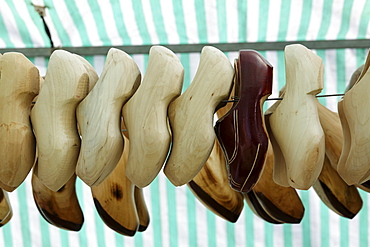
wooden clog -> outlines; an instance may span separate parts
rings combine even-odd
[[[174,186],[180,186],[191,181],[205,164],[211,152],[214,145],[215,137],[213,126],[213,118],[215,110],[222,100],[228,99],[232,86],[232,80],[234,75],[234,71],[228,58],[219,49],[209,46],[205,46],[202,50],[198,69],[194,78],[191,84],[185,92],[171,103],[168,110],[168,115],[172,133],[172,145],[170,153],[164,168],[164,173]]]
[[[140,223],[135,203],[134,192],[135,186],[125,175],[127,161],[129,150],[129,141],[124,136],[125,142],[125,146],[121,157],[116,167],[110,175],[100,184],[91,188],[95,206],[100,216],[107,226],[119,233],[123,235],[134,236],[139,227]]]
[[[0,227],[1,227],[8,223],[11,219],[13,214],[12,211],[11,205],[9,199],[8,194],[5,190],[1,189],[0,190]]]
[[[0,171],[0,187],[8,191],[13,191],[24,181],[34,164],[36,149],[35,137],[32,131],[30,120],[31,102],[39,92],[39,82],[40,78],[38,70],[22,53],[10,52],[0,56],[0,137],[2,141],[0,143],[0,158],[1,162]]]
[[[370,179],[370,141],[369,143],[370,134],[368,130],[370,127],[369,117],[370,118],[368,94],[367,94],[370,83],[370,52],[368,55],[362,72],[354,86],[345,95],[338,103],[338,111],[342,126],[344,141],[342,151],[338,165],[337,170],[340,176],[350,185],[363,183]]]
[[[326,156],[324,163],[323,168],[318,180],[314,183],[313,187],[316,192],[323,202],[333,211],[339,215],[351,219],[358,214],[361,208],[363,203],[360,195],[354,185],[348,186],[338,174],[331,165],[329,160]]]
[[[45,81],[36,103],[31,112],[31,119],[37,141],[38,157],[38,163],[35,167],[34,174],[50,189],[57,192],[71,178],[74,173],[80,149],[80,138],[77,129],[77,124],[75,111],[78,104],[87,94],[89,89],[89,78],[85,68],[81,61],[75,56],[66,51],[58,50],[51,55],[47,72],[45,77]]]
[[[323,87],[323,66],[321,58],[316,55],[305,47],[301,45],[288,45],[285,49],[286,77],[286,91],[283,99],[269,118],[271,130],[278,144],[285,159],[288,184],[294,188],[305,190],[309,189],[317,179],[321,171],[325,154],[325,142],[323,130],[320,124],[317,109],[315,95],[319,93]]]
[[[300,223],[304,215],[305,208],[298,194],[294,188],[290,187],[284,187],[279,185],[274,182],[273,177],[274,153],[270,144],[267,152],[267,156],[263,171],[261,176],[257,183],[253,189],[253,191],[260,204],[263,208],[265,212],[271,216],[275,220],[286,223],[291,223],[295,224]]]
[[[82,138],[81,147],[76,168],[76,173],[88,186],[97,185],[103,182],[114,169],[118,162],[121,156],[124,144],[121,132],[121,110],[123,105],[135,92],[139,86],[141,77],[139,69],[131,57],[124,52],[114,48],[111,48],[108,53],[106,61],[100,78],[92,90],[79,105],[76,112],[79,127]]]
[[[122,111],[124,121],[128,131],[131,145],[126,170],[126,176],[137,186],[142,188],[150,184],[154,179],[161,169],[167,156],[170,145],[171,138],[167,123],[167,111],[169,103],[181,93],[184,73],[183,67],[179,59],[173,52],[166,48],[161,46],[154,46],[150,49],[148,66],[141,85],[134,95],[124,106]]]
[[[135,203],[137,212],[139,219],[139,224],[138,231],[141,232],[145,231],[149,225],[150,221],[150,217],[145,201],[142,189],[135,186],[134,193]]]
[[[261,56],[258,52],[251,50],[244,50],[239,52],[239,58],[235,60],[235,77],[234,81],[235,85],[235,98],[239,100],[233,104],[232,109],[216,122],[215,129],[217,138],[225,154],[227,162],[229,182],[231,187],[235,190],[247,193],[252,189],[260,177],[266,158],[266,154],[268,146],[268,137],[263,118],[262,107],[265,100],[272,92],[272,67],[266,59]]]
[[[79,231],[84,223],[84,218],[83,213],[79,204],[75,188],[76,175],[74,173],[72,176],[67,182],[64,186],[57,191],[53,191],[46,187],[37,176],[33,173],[31,182],[32,184],[32,188],[34,200],[37,207],[40,213],[45,220],[51,224],[62,229],[74,231]]]
[[[264,220],[270,223],[275,224],[280,224],[284,223],[273,218],[267,213],[258,200],[253,190],[247,193],[243,193],[245,197],[245,199],[248,205],[254,214]]]
[[[99,77],[96,72],[92,65],[84,58],[83,57],[76,54],[72,54],[75,56],[80,60],[85,68],[89,78],[89,90],[87,91],[91,92],[92,88],[94,87],[97,82],[99,78]]]

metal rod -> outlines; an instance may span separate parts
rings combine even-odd
[[[328,97],[343,96],[346,94],[329,94],[327,95],[316,95],[317,98]],[[224,100],[220,102],[226,103],[233,102],[237,102],[240,100]],[[281,97],[277,97],[279,98],[268,98],[265,100],[280,100],[284,99]]]

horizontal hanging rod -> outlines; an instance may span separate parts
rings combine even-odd
[[[356,48],[370,48],[370,39],[359,39],[357,40],[333,40],[311,41],[296,41],[274,42],[256,42],[234,43],[224,43],[202,44],[186,44],[162,45],[177,53],[199,53],[204,46],[209,45],[213,46],[224,52],[237,51],[245,49],[250,49],[262,51],[271,50],[284,50],[285,46],[292,44],[301,44],[311,49],[333,49]],[[105,46],[83,47],[65,47],[49,48],[51,47],[43,48],[14,48],[0,49],[0,53],[10,52],[13,51],[22,53],[28,57],[49,57],[52,52],[57,49],[61,49],[84,56],[102,55],[106,55],[108,51],[111,47],[114,47],[122,50],[129,54],[148,54],[152,45],[132,45],[134,46]]]
[[[346,94],[329,94],[327,95],[316,95],[316,98],[328,97],[343,96]],[[238,99],[234,99],[232,100],[222,100],[221,102],[225,103],[234,102],[238,102]],[[277,98],[268,98],[265,100],[283,100],[283,98],[281,97]]]

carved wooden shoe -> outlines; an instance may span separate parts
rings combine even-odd
[[[75,111],[78,104],[88,93],[89,85],[89,78],[84,66],[77,57],[65,51],[57,50],[51,55],[45,79],[45,81],[36,103],[31,112],[31,119],[37,141],[38,157],[38,165],[35,166],[35,175],[50,189],[54,191],[58,190],[71,178],[74,173],[80,149],[80,138],[77,129],[77,124]]]
[[[125,146],[121,158],[112,173],[99,185],[91,188],[95,206],[100,216],[107,226],[119,233],[124,235],[131,236],[135,235],[140,223],[135,203],[134,192],[135,185],[125,176],[126,167],[129,150],[129,141],[125,137]]]
[[[359,212],[362,207],[363,202],[360,195],[357,190],[356,186],[348,186],[333,168],[330,163],[329,159],[325,157],[323,168],[318,180],[317,180],[313,186],[316,192],[324,203],[333,211],[341,216],[351,219]]]
[[[139,220],[139,224],[138,231],[141,232],[145,231],[149,225],[150,221],[150,218],[148,210],[144,198],[142,189],[135,186],[134,193],[135,202],[136,208],[138,214]]]
[[[239,51],[239,57],[235,62],[236,77],[234,81],[236,90],[235,95],[239,100],[227,114],[216,122],[215,129],[216,135],[226,157],[229,176],[229,182],[231,187],[235,190],[247,193],[253,188],[260,176],[265,162],[268,145],[268,137],[264,122],[262,111],[262,106],[265,99],[272,93],[272,66],[258,52],[251,50]]]
[[[42,183],[38,177],[33,174],[32,177],[32,188],[34,200],[37,207],[40,213],[46,221],[55,226],[67,230],[76,231],[80,230],[84,222],[84,217],[77,198],[75,187],[76,176],[74,173],[72,176],[64,186],[57,191],[52,191]]]
[[[270,223],[275,224],[279,224],[284,223],[271,217],[265,210],[260,203],[256,196],[254,191],[252,189],[251,191],[247,193],[243,193],[245,197],[245,199],[248,205],[254,214],[264,220]]]
[[[369,104],[368,90],[370,83],[370,53],[369,53],[363,70],[357,82],[338,103],[338,111],[342,125],[344,142],[343,143],[342,153],[338,165],[337,170],[341,177],[350,185],[363,183],[370,179],[370,169],[369,165],[370,161],[370,144],[369,140],[370,136],[368,129],[370,128],[370,121],[369,123],[370,114],[368,106]]]
[[[172,145],[170,154],[165,166],[164,172],[168,179],[176,186],[180,186],[191,181],[200,170],[208,159],[214,145],[215,135],[213,128],[213,116],[216,108],[222,101],[227,99],[231,90],[232,82],[234,71],[227,57],[219,50],[213,47],[205,46],[202,50],[199,66],[193,81],[186,91],[179,97],[170,104],[168,112],[169,119],[172,132]]]
[[[274,155],[270,144],[267,152],[267,156],[265,166],[262,174],[259,180],[253,189],[253,191],[260,204],[266,212],[268,214],[274,219],[286,223],[300,223],[304,215],[304,206],[302,202],[295,189],[291,187],[283,187],[275,183],[273,179],[273,175]]]
[[[0,158],[1,162],[0,171],[0,187],[8,191],[12,191],[18,187],[24,180],[27,176],[35,162],[36,144],[29,117],[30,115],[32,101],[39,92],[39,82],[40,78],[38,69],[21,53],[10,52],[0,56],[0,137],[2,141],[0,143]]]
[[[194,194],[208,209],[228,221],[232,222],[236,222],[242,212],[244,205],[244,198],[243,194],[234,190],[229,186],[228,177],[226,166],[226,161],[222,150],[216,138],[213,149],[208,159],[203,167],[197,175],[188,184],[189,187]],[[224,107],[219,109],[217,112],[219,118],[226,114],[231,108],[231,104],[228,104]],[[230,95],[235,95],[232,91]]]
[[[284,98],[269,118],[271,130],[280,148],[286,162],[286,166],[288,183],[294,188],[306,190],[310,188],[317,179],[321,171],[325,153],[325,143],[323,130],[320,124],[317,109],[315,95],[321,91],[323,87],[323,66],[322,61],[319,57],[302,45],[288,45],[285,49],[286,77],[286,90]]]
[[[180,95],[183,82],[183,66],[175,54],[167,48],[160,46],[154,46],[150,49],[148,65],[146,72],[141,85],[132,98],[124,105],[122,113],[130,138],[131,146],[127,164],[126,175],[136,186],[142,188],[150,184],[158,174],[162,167],[167,156],[171,139],[169,130],[167,124],[167,111],[169,103],[176,97]]]
[[[11,219],[13,214],[12,211],[11,205],[9,199],[8,194],[5,190],[1,189],[0,190],[0,227],[1,227],[8,223]]]
[[[121,132],[121,112],[123,104],[133,95],[139,86],[141,77],[139,69],[131,57],[124,52],[117,49],[111,48],[108,53],[106,61],[100,78],[93,89],[77,107],[77,118],[82,138],[81,147],[76,168],[76,173],[88,186],[98,185],[106,179],[116,166],[121,156],[124,144]]]

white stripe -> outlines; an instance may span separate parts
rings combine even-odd
[[[344,54],[345,55],[344,59],[345,63],[344,62],[345,68],[345,82],[347,86],[353,73],[353,72],[357,70],[357,64],[356,53],[356,49],[345,49]],[[340,93],[345,93],[343,92],[337,92]],[[364,60],[363,62],[365,62]]]
[[[1,37],[0,38],[0,48],[6,48],[6,47],[5,43]]]
[[[274,225],[273,228],[273,246],[278,247],[285,246],[284,243],[284,225]]]
[[[359,239],[360,241],[360,219],[361,218],[357,217],[352,218],[354,219],[348,220],[348,227],[349,233],[348,231],[349,236],[349,240],[348,242],[350,243],[349,246],[354,247],[358,247],[360,244]]]
[[[358,36],[359,27],[361,18],[361,14],[364,8],[365,8],[365,4],[370,4],[365,0],[355,0],[357,1],[353,1],[353,3],[350,16],[349,28],[347,33],[345,37],[345,39],[356,39]]]
[[[227,41],[230,43],[239,42],[238,27],[239,27],[238,18],[238,10],[237,6],[238,2],[237,0],[228,0],[226,6],[226,15],[227,37]]]
[[[159,44],[159,38],[157,32],[161,30],[156,30],[156,28],[154,22],[153,15],[150,2],[149,0],[141,0],[142,2],[142,6],[144,15],[144,19],[147,29],[149,36],[150,36],[151,44]]]
[[[6,28],[6,33],[7,31],[10,40],[16,48],[23,48],[26,46],[23,42],[15,20],[10,8],[9,7],[6,2],[2,2],[2,5],[0,9],[0,16],[1,14]]]
[[[248,205],[245,204],[243,198],[244,207],[237,221],[237,222],[233,223],[235,224],[235,237],[234,235],[235,241],[235,246],[246,246],[247,241],[246,236],[246,218],[245,213],[246,215],[246,210],[249,210]],[[249,219],[247,220],[252,220],[250,219]]]
[[[199,43],[198,31],[196,15],[195,6],[194,0],[189,0],[187,1],[182,1],[183,11],[184,15],[184,19],[188,41],[189,44],[195,43]]]
[[[331,14],[331,18],[330,23],[325,39],[329,40],[333,40],[336,39],[340,30],[340,28],[342,24],[342,18],[341,20],[343,10],[344,0],[336,0],[336,2],[332,4]]]
[[[289,19],[287,31],[286,40],[289,41],[297,40],[301,21],[301,17],[303,5],[303,0],[297,0],[291,2],[290,10],[290,14]]]
[[[198,68],[200,60],[200,54],[198,53],[191,53],[189,56],[190,68],[188,68],[190,71],[190,79],[192,82],[194,78]]]
[[[166,178],[161,171],[158,175],[158,183],[160,194],[159,192],[158,198],[159,196],[160,210],[161,226],[162,242],[162,246],[165,247],[170,246],[170,235],[169,228],[168,207],[167,197]],[[168,199],[171,200],[171,198]]]
[[[105,60],[105,56],[94,56],[93,62],[93,66],[97,74],[100,76],[102,72],[104,66]]]
[[[72,46],[78,46],[76,47],[83,46],[82,40],[81,40],[79,32],[72,18],[64,1],[53,1],[55,9],[58,15],[62,25],[68,36],[70,40]]]
[[[23,240],[21,232],[22,227],[21,220],[21,213],[19,209],[20,205],[19,204],[18,195],[18,191],[16,190],[11,193],[8,193],[12,208],[13,216],[8,224],[10,224],[10,226],[12,234],[12,238],[13,246],[23,246]],[[27,228],[27,225],[23,227]]]
[[[292,246],[296,247],[303,246],[303,234],[308,234],[305,232],[303,232],[303,229],[302,224],[292,224],[291,226]],[[301,191],[297,190],[298,195],[301,197],[302,193],[307,193],[307,191]],[[310,205],[303,205],[305,206],[305,210],[308,210],[309,206]],[[307,217],[307,215],[304,215],[304,217]],[[310,237],[309,235],[308,237]]]
[[[216,241],[216,245],[219,247],[227,246],[227,240],[228,238],[232,238],[235,236],[230,236],[227,234],[226,221],[220,217],[219,217],[215,215],[214,214],[216,227],[216,233],[217,237]]]
[[[326,63],[325,66],[326,78],[327,80],[325,84],[326,90],[326,94],[332,94],[337,93],[337,88],[336,61],[336,50],[326,50],[325,53],[326,58],[325,59]],[[337,105],[338,99],[335,97],[327,97],[326,102],[326,107],[331,110],[337,112]]]
[[[329,237],[330,241],[329,245],[332,247],[340,246],[340,240],[339,236],[340,232],[340,222],[339,218],[337,214],[330,210],[329,211]]]
[[[207,216],[207,212],[208,210],[205,205],[203,205],[197,198],[196,201],[196,209],[195,207],[196,213],[195,211],[197,222],[196,221],[197,233],[197,241],[198,247],[208,247],[208,237]]]
[[[35,24],[35,20],[32,19],[28,11],[28,9],[25,1],[17,1],[17,2],[13,4],[16,6],[16,10],[19,14],[20,18],[22,18],[26,26],[33,44],[33,47],[44,47],[46,46],[39,30],[36,26]]]
[[[87,34],[89,38],[89,40],[92,46],[100,46],[104,45],[100,38],[94,16],[87,0],[81,0],[79,1],[75,1],[80,16],[82,20],[85,25]]]
[[[104,228],[102,233],[98,233],[94,235],[104,234],[105,246],[114,246],[116,244],[115,241],[115,237],[117,233],[106,225],[107,224],[103,223],[102,219],[98,216],[99,225],[100,224],[102,224]]]
[[[246,40],[249,42],[256,42],[258,41],[259,23],[259,1],[247,1],[247,10],[246,8],[247,14],[247,35]]]
[[[150,247],[154,246],[154,233],[153,228],[155,227],[154,225],[152,212],[153,212],[152,205],[152,199],[151,194],[150,187],[142,188],[145,201],[149,214],[150,218],[150,222],[148,227],[144,233],[142,233],[143,235],[143,246],[147,246]]]
[[[48,224],[49,231],[49,235],[50,243],[53,247],[62,247],[61,244],[61,238],[60,233],[61,229],[57,227],[53,226],[55,225]]]
[[[59,36],[59,34],[56,29],[53,21],[51,17],[51,15],[48,8],[45,8],[45,14],[44,18],[45,22],[47,25],[49,29],[50,33],[53,43],[54,47],[58,47],[62,46],[62,44],[61,40]],[[49,42],[47,45],[50,46]],[[44,6],[44,4],[40,5],[43,6]]]
[[[45,76],[47,68],[46,65],[45,58],[43,57],[35,57],[34,61],[34,65],[38,68],[39,72],[40,77],[41,76]]]
[[[69,246],[80,246],[80,242],[79,237],[80,236],[79,232],[68,231],[68,242]],[[84,216],[87,217],[89,216]]]
[[[268,21],[266,35],[266,41],[276,41],[278,40],[279,28],[280,16],[281,0],[276,0],[274,1],[270,1],[269,4]]]
[[[83,212],[86,217],[84,217],[85,222],[84,223],[86,227],[87,242],[89,247],[93,247],[97,246],[97,236],[95,216],[94,212],[95,208],[92,198],[91,188],[85,184],[83,182],[82,184],[82,188],[83,196],[82,201],[83,199]],[[99,224],[103,224],[102,220]],[[103,234],[105,233],[101,233],[99,234]]]
[[[188,227],[190,222],[188,222],[187,202],[186,187],[184,186],[180,186],[182,187],[176,188],[176,215],[178,216],[177,221],[177,231],[179,242],[178,240],[178,245],[179,247],[183,246],[185,247],[189,246],[189,236]]]
[[[128,237],[120,236],[123,238],[124,242],[124,246],[135,246],[135,241],[134,237]],[[108,244],[107,246],[109,246]],[[111,244],[110,246],[112,246]]]
[[[207,34],[207,41],[210,43],[219,43],[220,41],[219,37],[218,22],[217,9],[216,4],[216,0],[207,0],[209,1],[204,1],[205,13],[206,20]]]
[[[141,38],[140,34],[136,20],[134,13],[134,10],[132,5],[132,1],[125,1],[125,3],[121,5],[121,9],[123,17],[124,24],[126,28],[127,33],[130,38],[132,45],[142,45],[143,43],[142,36]]]
[[[309,204],[310,223],[311,245],[314,246],[321,246],[321,225],[320,204],[320,199],[312,188],[309,191],[309,198],[310,206]]]
[[[176,24],[176,20],[174,14],[173,4],[171,0],[160,0],[161,9],[163,20],[164,26],[169,44],[178,44],[180,41],[178,32]]]
[[[265,221],[257,216],[253,214],[253,219],[252,217],[253,223],[254,242],[255,247],[256,246],[261,247],[265,246],[265,237],[264,239],[265,233],[265,229],[264,227]]]
[[[106,30],[107,37],[109,38],[111,46],[112,45],[122,45],[123,41],[118,32],[116,23],[114,17],[111,4],[107,4],[107,0],[97,0],[97,2],[101,11],[101,13],[104,19],[104,26]]]
[[[323,7],[324,1],[322,0],[315,0],[317,1],[312,1],[311,14],[310,22],[307,30],[306,39],[309,40],[315,40],[319,38],[318,35],[320,28],[322,20],[323,12]]]

